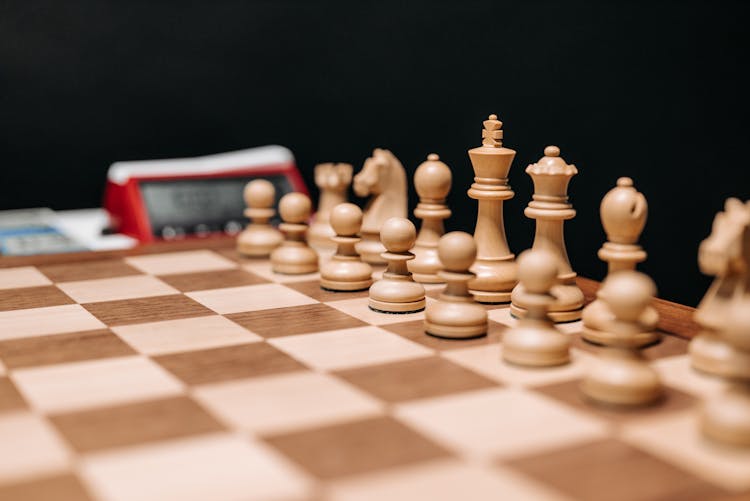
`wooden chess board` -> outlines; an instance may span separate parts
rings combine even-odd
[[[491,324],[489,337],[462,341],[442,340],[423,334],[423,313],[390,316],[367,309],[367,293],[333,293],[320,290],[316,276],[274,276],[267,261],[240,260],[228,240],[187,246],[161,245],[134,252],[0,259],[0,500],[171,500],[536,500],[747,499],[750,495],[750,452],[707,443],[698,432],[695,413],[701,398],[720,391],[724,383],[692,371],[686,354],[687,338],[694,333],[689,308],[658,300],[665,340],[644,351],[666,384],[666,398],[659,406],[625,412],[591,406],[582,400],[577,386],[597,349],[579,340],[579,322],[560,325],[574,340],[573,363],[554,369],[521,369],[500,362],[502,330],[515,322],[506,306],[488,307]],[[590,300],[597,284],[582,278],[581,284]],[[428,286],[428,302],[435,299],[440,287]]]

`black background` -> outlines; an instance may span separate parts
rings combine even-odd
[[[747,2],[390,2],[152,2],[78,1],[0,1],[0,208],[47,206],[62,209],[99,206],[107,168],[113,161],[199,155],[269,144],[289,146],[313,194],[312,167],[322,161],[347,161],[359,168],[375,146],[391,149],[411,173],[434,150],[454,171],[454,188],[449,200],[454,212],[447,229],[473,230],[477,204],[465,195],[473,174],[465,151],[480,144],[481,120],[496,112],[504,123],[505,145],[518,151],[509,179],[517,196],[507,203],[506,222],[511,248],[517,253],[531,245],[534,224],[521,214],[533,191],[524,167],[539,158],[546,144],[560,145],[564,159],[580,168],[569,189],[579,216],[565,225],[568,250],[575,270],[584,275],[602,279],[605,268],[595,255],[604,238],[598,215],[599,200],[621,175],[631,176],[650,202],[649,223],[641,241],[651,256],[641,267],[656,280],[661,296],[694,306],[710,281],[697,270],[696,249],[726,197],[749,198],[747,63]],[[410,207],[417,203],[412,189]]]

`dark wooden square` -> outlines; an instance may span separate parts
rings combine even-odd
[[[608,439],[556,451],[550,451],[510,461],[505,464],[574,499],[584,501],[618,501],[693,500],[715,499],[722,491],[697,477],[640,450],[615,440]]]
[[[43,286],[0,290],[0,311],[40,308],[70,304],[74,304],[76,302],[55,286]]]
[[[7,411],[27,408],[27,406],[21,395],[11,380],[7,377],[0,377],[0,411]]]
[[[653,405],[633,407],[617,406],[609,406],[589,401],[582,393],[580,389],[581,380],[577,379],[534,388],[538,392],[589,414],[593,413],[601,417],[618,423],[646,417],[660,415],[670,412],[688,409],[696,405],[697,401],[694,397],[665,385],[663,398]]]
[[[214,312],[195,301],[181,294],[172,295],[91,303],[82,306],[108,326],[123,325],[180,319],[214,314]]]
[[[294,359],[265,342],[247,344],[187,352],[153,357],[155,361],[186,383],[192,385],[265,375],[304,369],[305,367]]]
[[[333,330],[364,326],[369,324],[323,304],[313,304],[294,307],[280,308],[225,315],[226,317],[248,329],[266,338]]]
[[[94,260],[81,262],[49,265],[38,266],[38,269],[52,281],[58,283],[62,282],[112,278],[124,276],[144,274],[142,272],[131,266],[121,259],[105,259],[103,260]]]
[[[440,357],[428,357],[336,372],[339,377],[381,399],[390,402],[400,402],[414,399],[432,397],[499,386],[497,383]]]
[[[164,275],[160,276],[159,278],[173,287],[183,292],[245,286],[270,282],[259,276],[241,269],[229,269],[204,272]]]
[[[219,431],[225,428],[195,402],[187,397],[177,397],[82,411],[50,416],[51,421],[74,448],[79,452],[89,452],[108,448],[125,446]]]
[[[89,501],[93,499],[76,476],[69,474],[61,474],[48,477],[28,479],[13,483],[0,484],[0,499],[11,501]]]
[[[0,359],[10,368],[35,366],[130,355],[136,353],[132,348],[107,329],[15,339],[0,341]]]
[[[266,436],[265,440],[312,474],[320,478],[327,479],[362,473],[444,457],[450,455],[446,450],[399,422],[389,417],[374,418],[274,436]]]

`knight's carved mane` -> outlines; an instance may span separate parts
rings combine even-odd
[[[362,233],[379,233],[381,225],[391,217],[407,217],[407,184],[406,175],[403,165],[389,150],[376,148],[371,156],[366,160],[362,169],[354,178],[355,188],[360,196],[372,195],[364,209]]]

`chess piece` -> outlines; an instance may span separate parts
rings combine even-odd
[[[662,396],[662,387],[658,375],[642,355],[638,342],[634,340],[637,334],[644,332],[645,328],[641,323],[644,313],[656,292],[656,288],[652,280],[646,275],[636,271],[622,270],[607,277],[602,284],[598,297],[614,315],[614,319],[608,324],[608,328],[613,335],[608,345],[602,348],[600,356],[582,383],[581,388],[585,396],[598,403],[623,406],[638,406],[653,403]]]
[[[516,152],[502,146],[503,132],[501,123],[493,113],[483,123],[482,146],[472,149],[468,152],[475,175],[474,182],[468,191],[469,197],[478,201],[478,212],[474,236],[477,246],[477,258],[471,270],[476,276],[469,283],[469,289],[477,301],[484,303],[501,303],[510,301],[512,290],[517,282],[515,256],[510,252],[506,237],[503,216],[503,203],[515,196],[508,183],[508,174]]]
[[[427,307],[425,315],[425,331],[429,334],[450,338],[467,338],[480,336],[486,334],[488,329],[487,313],[484,307],[475,302],[474,297],[469,293],[468,284],[473,275],[469,270],[476,257],[477,247],[472,235],[462,232],[451,232],[440,238],[437,249],[439,259],[443,268],[438,272],[439,278],[448,283],[436,302]]]
[[[724,330],[718,334],[732,349],[731,353],[735,355],[726,368],[726,377],[730,383],[729,388],[721,395],[705,402],[703,406],[701,423],[703,432],[707,437],[719,442],[746,447],[750,447],[750,294],[746,294],[743,298],[734,302],[728,309]]]
[[[566,322],[580,319],[584,300],[583,293],[577,285],[575,279],[577,275],[572,269],[566,252],[563,230],[564,220],[575,218],[576,212],[568,201],[567,190],[570,179],[578,172],[574,165],[566,163],[560,156],[560,149],[555,146],[547,146],[544,151],[544,156],[537,163],[529,165],[526,170],[533,180],[535,190],[531,201],[524,212],[527,217],[536,220],[536,230],[532,249],[546,249],[553,253],[558,264],[558,283],[553,286],[551,293],[557,300],[550,306],[549,317],[556,322]],[[520,319],[525,313],[528,305],[524,302],[523,285],[514,287],[511,299],[511,313]]]
[[[569,352],[570,342],[567,336],[558,331],[548,316],[549,309],[556,299],[550,292],[556,282],[558,274],[558,264],[554,254],[544,249],[533,249],[522,252],[518,259],[518,282],[524,286],[519,293],[527,306],[526,314],[516,326],[505,332],[502,342],[502,356],[505,361],[520,365],[541,367],[561,365],[570,362]]]
[[[702,272],[716,277],[714,281],[695,311],[693,318],[702,328],[700,333],[690,342],[689,349],[692,366],[701,371],[720,376],[726,377],[733,372],[732,366],[740,361],[745,364],[750,364],[750,354],[743,351],[737,351],[718,334],[724,330],[729,308],[734,301],[745,296],[749,291],[748,287],[750,258],[750,241],[748,235],[750,224],[750,202],[743,204],[739,199],[731,198],[725,202],[724,211],[718,213],[714,220],[711,234],[701,243],[698,253],[699,266]]]
[[[622,177],[617,180],[617,186],[609,191],[602,200],[600,207],[600,217],[608,239],[598,253],[599,258],[608,263],[608,275],[625,270],[634,271],[637,263],[646,260],[647,254],[637,242],[645,226],[648,208],[646,198],[633,187],[633,180],[627,177]],[[596,299],[584,308],[582,315],[583,324],[582,337],[589,341],[600,344],[608,344],[611,335],[607,325],[613,321],[613,314],[602,300]],[[655,331],[659,313],[650,304],[644,311],[644,317],[639,321],[647,330],[632,336],[631,341],[640,346],[652,344],[660,340],[660,335]]]
[[[414,211],[414,216],[422,220],[421,225],[414,248],[415,259],[408,262],[408,267],[415,281],[422,283],[441,283],[442,279],[437,275],[442,266],[438,254],[438,242],[444,233],[443,220],[451,216],[451,211],[444,202],[451,188],[452,176],[450,169],[446,164],[440,161],[437,154],[431,153],[426,160],[416,170],[414,176],[414,187],[421,200]]]
[[[385,250],[380,239],[380,230],[383,223],[391,217],[398,217],[405,218],[407,214],[407,184],[405,171],[399,160],[388,150],[377,148],[373,151],[372,156],[367,158],[361,171],[354,177],[353,186],[355,194],[360,197],[372,196],[365,206],[361,234],[363,240],[357,245],[357,251],[362,257],[363,261],[373,264],[384,264],[385,262],[381,256]]]
[[[273,251],[270,256],[272,268],[275,273],[290,274],[303,274],[318,271],[318,254],[307,245],[306,237],[307,225],[311,211],[311,202],[308,196],[301,193],[293,192],[283,196],[279,203],[279,211],[283,222],[279,226],[280,230],[285,234],[285,239],[280,246]]]
[[[248,225],[237,237],[237,251],[242,255],[250,257],[266,257],[270,255],[271,251],[280,245],[284,238],[281,232],[272,226],[269,221],[275,214],[273,207],[275,200],[275,189],[272,183],[264,179],[256,179],[246,184],[243,194],[247,207],[243,213],[250,221]]]
[[[330,216],[332,209],[338,205],[347,201],[347,191],[352,179],[352,165],[347,163],[323,163],[315,166],[314,173],[314,181],[320,192],[318,208],[308,231],[308,241],[311,246],[319,248],[329,248],[336,246],[331,239],[335,234],[330,223]]]
[[[383,244],[387,250],[381,257],[389,264],[382,279],[374,283],[369,289],[369,307],[374,310],[387,313],[409,313],[419,311],[425,308],[425,289],[421,284],[414,282],[407,266],[407,261],[413,259],[414,255],[409,251],[413,246],[416,239],[416,227],[406,218],[392,217],[383,223],[380,233]]]
[[[330,238],[337,244],[337,251],[326,264],[322,266],[320,283],[322,288],[337,291],[354,291],[368,289],[372,283],[372,269],[370,265],[361,261],[360,257],[355,250],[355,246],[361,239],[358,235],[362,224],[363,214],[361,209],[357,205],[349,203],[343,203],[334,207],[330,214],[330,223],[336,235]]]

